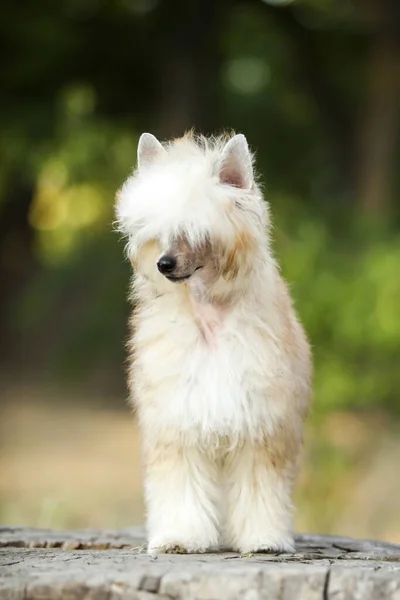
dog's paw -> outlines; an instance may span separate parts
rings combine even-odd
[[[177,554],[198,553],[202,553],[206,552],[208,548],[204,543],[193,541],[179,541],[175,539],[160,538],[151,539],[149,542],[147,552],[152,555],[159,554]]]
[[[289,536],[280,538],[266,535],[267,536],[258,536],[255,538],[251,538],[247,540],[242,540],[238,545],[237,550],[243,554],[254,553],[291,553],[295,552],[295,547],[293,538]]]
[[[149,554],[164,554],[162,553],[171,554],[184,554],[189,553],[187,549],[181,545],[172,543],[160,545],[149,544],[148,551]]]

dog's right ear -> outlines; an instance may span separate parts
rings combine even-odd
[[[222,165],[220,171],[219,176],[221,183],[244,189],[251,189],[253,182],[253,178],[252,157],[244,134],[237,134],[228,141],[223,150],[221,160]]]
[[[139,170],[146,166],[150,165],[158,157],[163,155],[166,151],[156,137],[149,133],[143,133],[140,137],[138,144],[137,154],[138,168]]]

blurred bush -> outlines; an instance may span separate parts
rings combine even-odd
[[[400,312],[397,307],[400,294],[400,280],[395,275],[400,259],[400,237],[390,226],[371,222],[359,216],[341,226],[309,214],[300,214],[292,207],[287,209],[279,223],[277,238],[278,252],[283,262],[283,271],[291,285],[298,309],[312,343],[315,361],[315,409],[317,413],[337,409],[384,409],[399,414],[400,373],[398,367],[398,357],[400,333]]]

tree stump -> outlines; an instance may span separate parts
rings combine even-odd
[[[191,555],[173,554],[150,556],[146,554],[144,529],[137,528],[114,531],[58,531],[39,529],[4,527],[0,529],[0,600],[263,600],[400,600],[400,545],[330,536],[300,535],[296,537],[296,554],[256,554],[242,555],[230,552]]]

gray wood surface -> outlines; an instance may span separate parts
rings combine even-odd
[[[143,529],[138,528],[115,531],[61,531],[8,527],[0,527],[0,600],[159,600],[351,600],[400,600],[400,545],[330,536],[301,535],[296,537],[296,554],[255,554],[242,556],[236,553],[224,552],[215,554],[147,556]]]

